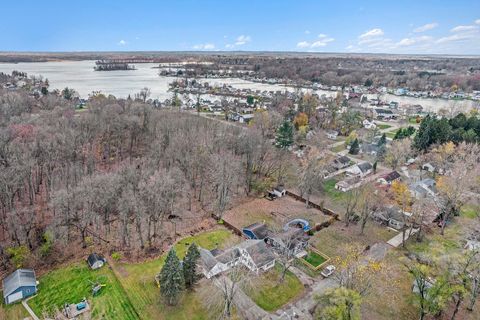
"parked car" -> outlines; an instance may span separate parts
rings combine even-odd
[[[336,268],[332,265],[328,265],[325,269],[322,270],[321,275],[326,278],[333,274]]]

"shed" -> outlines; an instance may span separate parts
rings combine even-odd
[[[3,295],[5,304],[10,304],[33,295],[37,292],[37,283],[35,274],[34,270],[28,269],[18,269],[3,280]]]
[[[268,236],[269,232],[269,231],[267,227],[264,223],[255,222],[254,224],[247,226],[242,229],[242,233],[246,236],[251,239],[256,239],[260,240],[264,239]]]
[[[106,260],[102,257],[95,253],[93,253],[89,255],[87,259],[87,262],[91,269],[93,269],[93,270],[101,268],[105,264]]]

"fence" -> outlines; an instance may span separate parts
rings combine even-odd
[[[317,271],[321,269],[326,263],[330,261],[330,258],[326,255],[324,254],[314,247],[310,245],[309,245],[307,249],[307,251],[310,251],[315,253],[321,256],[326,260],[317,266],[315,266],[306,261],[305,257],[298,259],[309,268],[314,271]]]

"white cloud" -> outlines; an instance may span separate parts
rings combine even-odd
[[[460,25],[451,29],[450,32],[461,32],[470,31],[478,29],[478,27],[477,26],[469,25]]]
[[[118,43],[118,45],[123,46],[124,46],[128,43],[124,40],[120,40]]]
[[[431,30],[437,27],[438,27],[438,23],[434,22],[435,23],[429,23],[422,26],[418,27],[413,30],[416,33],[424,32],[430,30]]]
[[[384,34],[383,30],[379,28],[374,28],[364,33],[359,36],[359,39],[366,39],[376,37],[383,36]]]
[[[440,38],[436,41],[436,43],[440,43],[457,42],[469,40],[475,37],[475,35],[470,33],[455,33],[457,34],[453,34],[453,35]]]
[[[251,41],[251,37],[247,35],[248,36],[244,35],[239,35],[241,36],[237,37],[235,44],[237,46],[243,45]]]
[[[309,30],[305,30],[304,33],[308,35],[309,33],[310,35],[310,31]]]
[[[301,49],[309,48],[313,49],[315,48],[324,47],[329,43],[335,40],[335,39],[324,34],[319,34],[318,36],[318,40],[310,41],[312,42],[306,41],[302,41],[297,43],[297,48],[303,48]]]
[[[475,24],[476,24],[480,25],[480,19],[476,19],[478,20],[475,20]]]
[[[401,40],[397,43],[396,44],[397,47],[407,47],[415,45],[426,45],[430,43],[433,39],[433,37],[427,36],[421,36],[419,37],[405,38]]]
[[[297,45],[298,48],[306,48],[310,47],[310,43],[306,41],[300,41],[302,42],[298,42]]]
[[[198,44],[193,46],[193,49],[198,50],[211,50],[215,49],[215,45],[211,43],[206,43],[204,44]]]

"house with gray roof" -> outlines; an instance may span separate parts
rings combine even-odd
[[[5,278],[2,283],[3,291],[3,295],[5,304],[10,304],[18,301],[33,295],[37,292],[37,283],[35,274],[34,270],[28,269],[19,269],[14,272]]]
[[[203,248],[199,248],[200,254],[200,267],[207,280],[219,274],[229,270],[232,267],[241,264],[248,268],[251,271],[257,274],[262,271],[267,271],[275,265],[275,258],[271,250],[263,240],[247,240],[227,250],[216,255],[213,254],[219,251],[212,252]]]

